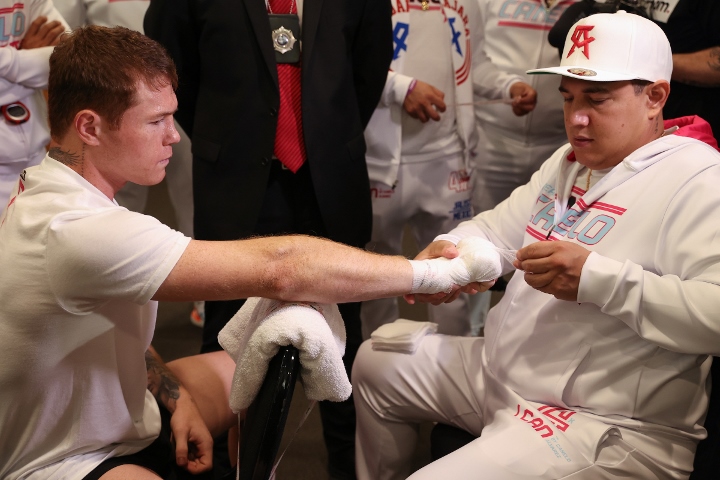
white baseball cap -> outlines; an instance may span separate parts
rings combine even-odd
[[[658,80],[670,81],[672,70],[672,56],[669,42],[662,29],[650,20],[621,10],[612,14],[605,13],[591,15],[576,22],[567,34],[560,65],[556,67],[528,70],[527,74],[558,74],[574,78],[591,81],[618,81],[639,79],[654,82]]]

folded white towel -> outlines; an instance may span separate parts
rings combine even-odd
[[[307,398],[311,400],[343,401],[351,395],[351,386],[342,361],[345,348],[346,335],[341,315],[336,305],[298,302],[284,302],[261,298],[250,298],[222,330],[218,337],[219,342],[236,363],[230,398],[230,406],[235,413],[251,405],[264,379],[269,362],[281,347],[292,344],[298,349],[301,364],[300,375]]]
[[[383,325],[376,329],[371,335],[372,346],[374,350],[394,351],[404,353],[414,353],[419,344],[426,335],[437,332],[437,323],[415,321],[404,319],[397,319],[395,322]]]

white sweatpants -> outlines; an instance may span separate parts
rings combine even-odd
[[[462,153],[421,163],[404,163],[400,165],[396,184],[394,188],[380,182],[370,182],[373,208],[373,228],[371,240],[367,246],[367,250],[383,254],[402,255],[402,240],[405,224],[409,226],[421,251],[438,235],[449,231],[461,222],[472,218],[471,200],[472,190],[472,178],[465,168]],[[439,323],[438,332],[456,335],[470,335],[468,295],[463,294],[454,302],[437,306],[429,305],[429,320]],[[375,329],[398,318],[398,306],[396,297],[363,302],[361,314],[363,338],[368,338]]]
[[[484,339],[438,335],[427,336],[413,355],[372,350],[370,340],[362,345],[355,360],[352,376],[357,417],[356,444],[356,465],[358,480],[399,480],[409,477],[413,480],[434,480],[446,478],[454,480],[534,480],[541,479],[608,480],[620,478],[645,479],[686,479],[690,472],[668,467],[668,458],[684,457],[689,468],[695,452],[662,438],[649,438],[636,432],[610,425],[580,413],[527,401],[504,385],[483,369]],[[414,473],[409,470],[420,422],[440,422],[456,426],[479,436],[475,441]]]
[[[194,208],[193,199],[191,143],[189,138],[176,122],[176,128],[180,136],[180,142],[172,146],[173,155],[166,169],[166,179],[169,197],[174,210],[178,230],[189,237],[193,237],[193,226]],[[128,182],[115,196],[116,202],[130,210],[142,213],[146,208],[149,187]]]

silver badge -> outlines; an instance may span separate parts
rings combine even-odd
[[[281,26],[272,32],[273,45],[275,50],[283,54],[292,50],[296,40],[291,30],[289,30]]]

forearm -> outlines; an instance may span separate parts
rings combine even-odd
[[[158,403],[163,405],[172,414],[176,410],[178,401],[182,395],[180,382],[177,378],[166,366],[152,346],[150,346],[145,354],[148,382],[147,387],[156,399]]]
[[[180,260],[154,297],[158,300],[190,300],[194,299],[223,300],[256,296],[286,300],[302,300],[326,303],[338,303],[401,295],[410,291],[413,283],[413,271],[410,263],[402,257],[382,256],[320,238],[299,236],[266,237],[240,241],[214,242],[192,241]]]
[[[11,82],[0,77],[0,105],[5,105],[12,102],[23,99],[31,95],[35,92],[35,89],[30,88]]]
[[[717,321],[717,313],[720,309],[720,286],[706,279],[681,280],[677,275],[659,275],[646,271],[640,266],[629,261],[621,262],[591,253],[583,267],[577,302],[589,302],[597,304],[603,313],[619,318],[643,338],[652,343],[672,351],[686,353],[720,355],[720,325]]]
[[[17,50],[11,47],[4,47],[0,49],[0,77],[11,83],[21,85],[28,88],[43,88],[47,86],[49,71],[49,58],[54,47],[46,47],[27,50]]]
[[[720,86],[720,46],[710,48],[693,53],[679,54],[673,54],[673,65],[672,80],[686,84],[704,87],[716,87]]]

